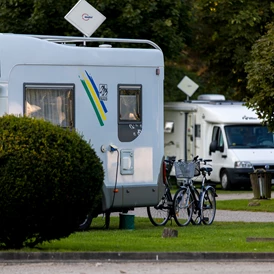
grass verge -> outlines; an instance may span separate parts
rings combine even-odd
[[[26,252],[273,252],[274,246],[273,222],[266,223],[224,222],[214,222],[209,226],[202,225],[196,226],[190,224],[185,227],[178,227],[173,219],[165,227],[174,229],[178,231],[178,237],[170,238],[163,238],[162,234],[164,227],[156,227],[151,224],[148,218],[135,217],[134,230],[123,230],[119,229],[119,217],[112,216],[109,229],[104,229],[104,219],[100,217],[94,219],[91,226],[90,230],[83,232],[76,232],[66,239],[56,240],[40,245],[33,249],[25,248],[19,251]],[[262,200],[247,199],[239,200],[229,200],[217,201],[217,210],[221,209],[225,210],[274,212],[274,199]],[[247,238],[257,238],[262,240],[251,242],[247,241]]]
[[[25,248],[19,251],[32,252],[127,252],[273,252],[274,248],[273,223],[214,222],[212,225],[207,226],[203,225],[195,226],[190,224],[185,227],[178,227],[174,221],[168,223],[166,227],[174,229],[178,231],[178,237],[168,238],[163,238],[162,234],[164,227],[154,227],[147,218],[135,217],[134,230],[123,230],[119,229],[119,217],[111,217],[110,229],[104,229],[102,220],[99,218],[94,219],[91,227],[89,231],[75,233],[66,239],[58,240],[43,244],[34,249],[29,249]],[[258,242],[248,242],[247,239],[251,237],[258,238],[269,238],[270,240]]]
[[[216,201],[216,208],[220,210],[244,211],[263,212],[274,212],[274,200],[272,199],[249,199],[251,200],[245,199],[236,199],[234,200],[230,200]]]

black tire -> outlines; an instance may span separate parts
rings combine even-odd
[[[174,219],[177,225],[180,226],[185,226],[189,224],[191,220],[192,216],[193,208],[193,197],[186,187],[182,187],[175,193],[173,201],[174,216]]]
[[[194,203],[196,203],[194,200],[193,205],[193,210],[191,219],[191,223],[194,225],[198,225],[201,224],[201,217],[199,203],[200,195],[199,191],[195,188],[194,189],[195,197],[197,201],[197,204]]]
[[[212,223],[214,220],[216,212],[216,197],[215,199],[216,194],[214,188],[210,187],[207,187],[203,193],[201,197],[201,204],[200,202],[201,208],[201,216],[203,224],[208,225],[212,224]]]
[[[221,173],[221,179],[220,177],[222,189],[226,190],[230,190],[231,188],[231,181],[229,177],[228,172],[225,170],[224,169]]]
[[[163,226],[167,223],[170,218],[171,208],[172,204],[172,200],[169,199],[166,193],[164,195],[160,201],[156,206],[147,207],[147,212],[150,222],[155,226]]]
[[[86,218],[83,222],[83,223],[80,224],[78,229],[81,231],[87,230],[90,226],[92,222],[93,216],[90,214],[88,214]]]

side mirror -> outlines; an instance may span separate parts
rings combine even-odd
[[[209,152],[210,156],[212,152],[216,152],[217,148],[217,141],[215,140],[210,143]]]

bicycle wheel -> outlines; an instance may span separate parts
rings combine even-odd
[[[155,226],[162,226],[166,224],[170,218],[170,212],[172,204],[172,198],[169,198],[169,197],[166,192],[164,195],[158,204],[158,205],[150,207],[147,207],[147,212],[150,222]]]
[[[173,201],[174,216],[175,222],[176,222],[178,226],[184,226],[188,225],[191,220],[193,209],[193,197],[188,188],[184,187],[181,187],[175,194]]]
[[[211,225],[214,220],[216,212],[216,207],[215,190],[211,187],[209,187],[205,189],[205,190],[202,194],[200,205],[201,205],[201,214],[202,222],[206,225]]]
[[[195,201],[193,201],[193,210],[191,219],[191,223],[194,225],[198,225],[201,224],[201,213],[199,205],[200,195],[199,191],[195,188],[194,187]]]

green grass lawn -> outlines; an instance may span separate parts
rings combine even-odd
[[[242,211],[264,212],[274,212],[274,199],[249,199],[251,200],[245,199],[238,199],[236,200],[230,200],[218,201],[217,199],[216,204],[217,210],[219,209],[223,210]]]
[[[264,223],[224,222],[213,222],[213,224],[208,226],[202,225],[195,226],[191,224],[185,227],[178,227],[173,219],[164,226],[178,231],[178,237],[170,238],[162,238],[164,227],[156,227],[151,224],[148,218],[135,217],[133,230],[119,229],[119,217],[112,216],[109,229],[105,229],[104,224],[104,218],[100,217],[94,219],[89,230],[84,232],[77,232],[64,239],[54,241],[40,245],[33,249],[25,248],[19,251],[34,252],[117,252],[274,252],[274,222]],[[238,210],[251,211],[274,212],[274,199],[262,200],[251,199],[218,201],[217,197],[217,209],[240,211]],[[246,238],[259,238],[261,241],[248,242]],[[251,201],[254,205],[249,205]]]
[[[111,217],[110,229],[105,229],[102,225],[102,220],[95,219],[89,231],[83,232],[78,232],[65,239],[53,241],[50,243],[45,243],[34,249],[23,249],[20,251],[45,252],[77,252],[81,251],[86,252],[179,252],[274,252],[274,241],[248,242],[247,239],[251,237],[258,238],[270,238],[274,239],[274,223],[213,222],[210,226],[201,225],[197,226],[190,224],[185,227],[178,227],[174,221],[168,223],[166,227],[174,229],[178,231],[178,237],[168,238],[163,238],[162,234],[164,227],[155,227],[149,222],[148,218],[143,218],[135,217],[134,230],[129,230],[119,229],[119,217]]]

